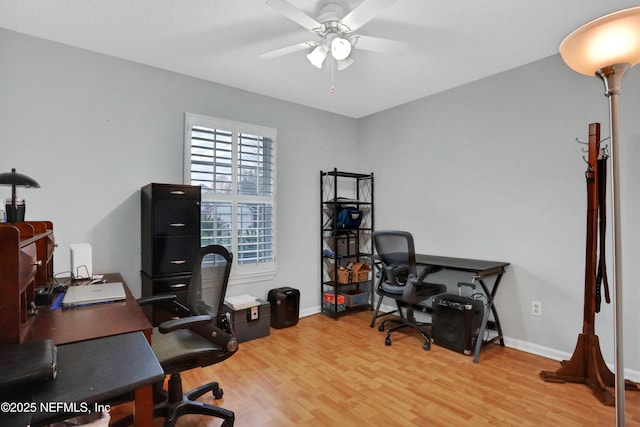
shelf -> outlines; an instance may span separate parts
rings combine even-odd
[[[32,307],[35,302],[35,291],[36,287],[48,285],[53,281],[53,252],[55,246],[53,232],[53,224],[49,221],[28,221],[30,222],[4,223],[0,225],[0,275],[0,299],[5,303],[0,313],[0,322],[3,326],[0,332],[0,345],[15,344],[22,342],[30,326],[33,312]]]
[[[347,172],[341,171],[334,170],[332,171],[321,172],[321,175],[327,176],[342,177],[348,178],[365,179],[373,179],[373,174],[367,174]]]
[[[349,235],[353,236],[356,234],[351,234],[350,231],[346,231],[345,229],[324,228],[321,230],[324,232],[334,232],[336,235],[341,236]],[[368,227],[362,227],[357,230],[359,231],[367,231],[372,232],[374,228]]]
[[[322,203],[327,206],[340,205],[347,205],[351,204],[351,205],[355,204],[360,205],[372,205],[372,202],[364,201],[349,199],[343,199],[345,200],[331,201],[326,201]]]
[[[321,283],[325,286],[328,286],[337,288],[367,284],[371,284],[372,280],[366,280],[366,281],[347,283],[340,283],[333,281],[328,281]]]
[[[320,235],[321,239],[320,254],[321,271],[320,286],[321,312],[334,318],[356,311],[373,308],[372,300],[373,290],[373,272],[369,272],[367,280],[350,283],[337,283],[337,268],[347,267],[350,262],[364,264],[373,271],[373,245],[371,235],[374,230],[374,210],[373,173],[367,174],[347,172],[335,170],[320,172]],[[351,307],[339,304],[337,300],[328,302],[324,299],[324,294],[336,294],[355,290],[367,293],[367,303]],[[351,206],[359,211],[359,216],[347,224],[351,228],[340,228],[334,225],[341,208]],[[362,279],[362,266],[353,266],[353,278]],[[347,281],[344,270],[340,272],[340,281]],[[335,255],[324,255],[327,250]],[[350,279],[352,276],[351,271],[346,273]]]
[[[342,316],[351,314],[355,312],[358,312],[370,309],[370,305],[366,304],[366,305],[357,306],[353,307],[347,307],[342,311],[337,312],[328,310],[323,311],[322,314],[328,317],[334,318],[334,319]]]
[[[359,253],[361,254],[345,255],[334,256],[322,255],[322,259],[335,260],[335,259],[340,260],[354,258],[362,258],[366,259],[368,258],[372,258],[372,255],[367,253]]]

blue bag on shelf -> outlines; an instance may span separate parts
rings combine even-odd
[[[363,216],[363,211],[354,207],[348,207],[338,207],[336,218],[336,229],[356,229],[360,226]]]

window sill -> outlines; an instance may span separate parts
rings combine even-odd
[[[229,286],[259,282],[273,280],[276,276],[276,272],[272,271],[271,272],[267,272],[253,273],[232,275],[229,279]],[[204,288],[207,289],[206,285]]]

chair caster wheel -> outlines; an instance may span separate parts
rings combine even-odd
[[[423,343],[423,348],[425,351],[429,351],[430,349],[430,345],[429,343],[425,343],[424,345]]]
[[[224,393],[222,388],[218,388],[220,389],[214,390],[213,389],[212,394],[215,400],[221,399],[222,398]]]
[[[387,346],[391,346],[392,343],[390,338],[388,336],[385,340],[385,345]]]
[[[385,330],[384,324],[380,324],[382,325],[379,325],[378,330],[382,332],[383,331]]]

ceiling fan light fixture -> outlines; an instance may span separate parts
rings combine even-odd
[[[340,71],[344,70],[350,66],[354,63],[354,60],[350,57],[348,57],[343,60],[337,60],[336,63],[336,68],[339,72]]]
[[[321,69],[324,61],[328,53],[328,49],[324,45],[320,44],[308,54],[306,56],[310,63],[319,69]]]
[[[335,37],[331,42],[331,51],[333,58],[339,61],[346,59],[350,55],[352,47],[350,41],[346,39],[341,37]]]

